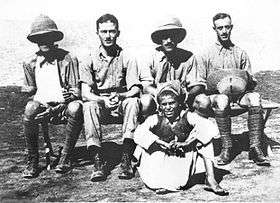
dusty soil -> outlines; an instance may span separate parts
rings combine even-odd
[[[222,186],[230,191],[230,195],[225,197],[218,196],[204,190],[203,180],[203,176],[198,176],[193,182],[190,188],[176,193],[171,193],[164,195],[157,195],[152,191],[147,189],[136,172],[136,177],[131,180],[119,180],[117,176],[120,158],[120,125],[112,125],[104,127],[104,147],[107,155],[106,158],[110,164],[112,170],[106,181],[97,183],[93,183],[89,181],[92,167],[89,162],[86,154],[84,138],[81,137],[76,148],[76,165],[72,172],[64,175],[57,174],[52,170],[48,171],[44,168],[45,164],[42,137],[40,141],[40,152],[41,156],[40,163],[42,170],[38,178],[28,180],[21,178],[21,171],[23,170],[25,162],[25,144],[21,119],[22,112],[27,100],[27,96],[20,94],[20,87],[16,86],[2,86],[0,89],[0,141],[0,201],[58,201],[187,201],[280,201],[280,140],[279,136],[280,126],[280,110],[274,110],[266,125],[265,133],[269,139],[268,140],[272,147],[273,156],[270,156],[271,163],[271,167],[260,167],[248,160],[248,148],[246,138],[246,115],[233,118],[233,136],[239,145],[240,153],[229,165],[222,167],[216,168],[216,175]],[[267,71],[255,74],[261,84],[257,88],[262,94],[264,98],[272,100],[276,102],[280,102],[279,88],[280,86],[280,71]],[[64,142],[63,126],[51,126],[51,140],[55,149]]]

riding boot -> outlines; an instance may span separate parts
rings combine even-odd
[[[131,162],[132,158],[132,155],[135,148],[135,144],[133,140],[134,139],[125,138],[123,144],[123,151],[121,163],[121,170],[119,175],[119,179],[130,179],[134,177],[134,173]]]
[[[33,178],[38,176],[39,174],[39,166],[38,168],[39,162],[38,142],[38,130],[39,132],[38,125],[34,121],[26,119],[25,118],[23,122],[24,124],[24,133],[26,142],[26,146],[28,151],[28,159],[27,164],[25,169],[22,173],[22,177],[27,178]]]
[[[220,165],[224,165],[229,164],[233,157],[233,143],[230,136],[231,134],[231,119],[229,115],[228,110],[224,110],[226,111],[216,111],[215,114],[216,114],[215,119],[218,126],[220,132],[221,138],[222,147],[221,152],[217,161],[217,164]]]
[[[65,173],[72,169],[72,161],[73,157],[72,156],[75,145],[77,141],[82,128],[82,121],[79,119],[77,119],[70,117],[69,116],[65,131],[66,135],[66,138],[62,153],[61,158],[59,161],[58,165],[56,166],[55,171],[58,173]]]
[[[264,123],[261,107],[250,107],[249,109],[248,116],[248,120],[249,140],[250,147],[249,152],[249,159],[251,159],[258,165],[269,165],[269,162],[265,156],[262,150],[263,133]]]

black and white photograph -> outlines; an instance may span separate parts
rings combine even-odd
[[[109,0],[105,1],[81,0],[0,0],[0,196],[0,202],[195,202],[280,202],[280,22],[280,2],[276,0],[131,0]]]

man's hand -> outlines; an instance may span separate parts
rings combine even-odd
[[[63,96],[65,101],[65,103],[70,103],[68,102],[72,101],[74,93],[75,93],[75,90],[73,88],[69,88],[69,90],[67,90],[63,88],[62,91]]]
[[[115,108],[119,105],[119,101],[117,97],[113,97],[112,96],[108,97],[103,97],[103,100],[106,108],[113,109]]]
[[[42,112],[36,115],[37,116],[33,119],[39,122],[41,122],[43,120],[49,119],[52,115],[53,109],[52,111],[52,107],[49,107],[47,108]]]

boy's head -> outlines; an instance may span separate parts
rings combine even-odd
[[[182,106],[180,101],[181,99],[181,92],[180,83],[177,83],[176,81],[171,83],[166,83],[161,86],[158,90],[157,101],[159,105],[159,109],[164,116],[170,119],[175,118],[179,115],[181,110],[182,110]]]

